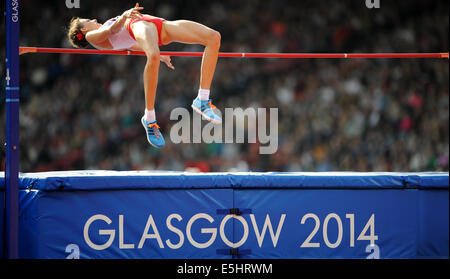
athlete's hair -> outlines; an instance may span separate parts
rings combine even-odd
[[[85,37],[85,36],[81,30],[84,26],[83,25],[80,21],[80,17],[73,17],[70,22],[69,29],[67,35],[70,42],[75,48],[86,48],[89,44]]]

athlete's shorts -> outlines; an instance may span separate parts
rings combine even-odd
[[[148,15],[144,15],[144,16],[138,19],[134,19],[134,18],[129,21],[127,25],[127,29],[129,33],[134,40],[136,40],[132,30],[131,27],[132,24],[136,22],[143,21],[150,22],[154,23],[157,29],[158,35],[158,43],[160,47],[162,45],[161,38],[162,25],[165,20],[165,19]]]

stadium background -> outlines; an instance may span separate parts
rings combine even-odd
[[[156,110],[158,120],[168,144],[161,151],[148,145],[140,122],[144,99],[142,76],[145,57],[134,57],[39,54],[22,56],[21,61],[20,172],[87,169],[126,170],[184,170],[188,167],[197,167],[203,171],[448,171],[449,145],[449,62],[430,59],[332,60],[219,59],[212,89],[212,98],[219,109],[241,107],[279,108],[279,149],[274,155],[259,155],[257,144],[172,144],[169,137],[170,127],[177,122],[169,120],[171,110],[178,107],[189,107],[198,90],[200,59],[172,57],[175,72],[161,64]],[[441,52],[449,50],[449,1],[381,1],[381,9],[367,9],[364,1],[203,1],[172,1],[139,1],[145,12],[171,20],[186,19],[197,21],[218,30],[222,35],[222,52]],[[102,22],[135,5],[133,1],[94,1],[80,0],[81,9],[68,9],[63,1],[41,1],[21,0],[21,46],[70,47],[64,30],[72,16],[95,18]],[[160,50],[201,51],[202,47],[172,44]],[[5,97],[0,98],[1,126],[5,127]],[[0,131],[2,142],[2,171],[5,163],[4,147],[5,131],[4,127]],[[1,67],[1,96],[5,96],[5,69]],[[5,46],[2,38],[1,53],[4,62]],[[2,20],[1,37],[4,38],[5,24]]]

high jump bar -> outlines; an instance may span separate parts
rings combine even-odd
[[[301,58],[305,59],[312,58],[436,58],[449,59],[449,53],[242,53],[220,52],[219,57],[251,58]],[[27,53],[51,53],[60,54],[64,53],[79,54],[92,54],[115,55],[122,55],[141,56],[146,54],[141,51],[129,51],[84,49],[55,48],[33,47],[20,47],[19,52],[21,55]],[[160,55],[193,57],[199,57],[203,56],[203,52],[185,52],[161,51]]]

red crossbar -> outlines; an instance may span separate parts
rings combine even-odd
[[[239,53],[221,52],[218,57],[257,58],[445,58],[449,59],[449,53]],[[87,54],[125,55],[145,55],[145,52],[133,51],[100,50],[94,49],[77,49],[55,48],[29,47],[20,47],[20,54],[31,53],[58,53]],[[180,52],[162,51],[160,55],[178,56],[201,57],[204,52]]]

